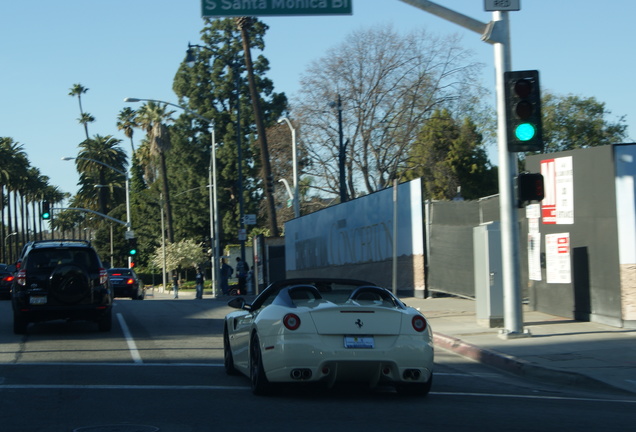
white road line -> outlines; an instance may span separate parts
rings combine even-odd
[[[98,362],[21,362],[19,363],[0,363],[0,366],[7,365],[12,367],[21,366],[71,366],[75,367],[80,366],[96,366],[131,367],[141,367],[139,366],[148,367],[224,367],[224,364],[220,363],[216,364],[204,363],[120,363]]]
[[[123,317],[121,313],[116,313],[117,317],[123,332],[133,360],[135,363],[139,364],[143,363],[140,355],[133,338]]]
[[[510,394],[494,394],[482,393],[460,392],[430,392],[430,395],[445,396],[464,396],[475,397],[494,398],[517,399],[549,400],[566,401],[582,401],[598,403],[599,402],[611,402],[613,403],[618,402],[623,403],[636,404],[636,400],[622,399],[603,399],[579,397],[557,396],[528,395]]]
[[[0,391],[8,389],[17,390],[178,390],[182,391],[201,390],[233,390],[248,391],[251,387],[243,386],[212,386],[192,385],[188,386],[160,385],[58,385],[14,384],[12,385],[0,385]],[[597,403],[617,403],[636,404],[636,400],[622,399],[604,399],[576,397],[543,396],[537,395],[497,394],[462,392],[431,392],[430,396],[463,396],[479,398],[493,398],[516,399],[566,401],[588,402]]]
[[[192,385],[179,386],[169,385],[62,385],[52,384],[48,385],[28,384],[15,384],[11,385],[0,385],[0,390],[11,389],[22,389],[26,390],[41,389],[72,390],[78,389],[117,390],[250,390],[249,386],[214,386]]]

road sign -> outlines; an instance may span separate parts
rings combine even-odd
[[[245,214],[243,218],[243,221],[245,225],[255,225],[256,223],[256,215],[254,214]]]
[[[202,17],[262,16],[315,15],[352,15],[352,0],[309,0],[301,1],[279,0],[243,1],[225,0],[202,0]]]
[[[135,234],[134,231],[130,230],[126,231],[125,232],[125,239],[130,239],[135,238]]]
[[[520,11],[520,0],[484,0],[484,5],[485,11]]]
[[[245,241],[247,238],[247,233],[245,229],[239,229],[238,232],[238,240],[241,241]]]

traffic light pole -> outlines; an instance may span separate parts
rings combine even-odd
[[[493,44],[496,75],[498,150],[498,181],[499,185],[503,291],[504,301],[504,327],[499,334],[500,338],[509,339],[530,336],[523,328],[522,306],[520,278],[519,233],[517,211],[517,204],[514,198],[514,185],[517,172],[517,160],[516,153],[509,152],[507,144],[504,80],[504,72],[511,70],[511,50],[508,11],[493,11],[493,20],[486,24],[426,0],[400,0],[406,3],[480,34],[483,41]]]
[[[523,330],[523,317],[520,278],[519,235],[517,205],[514,188],[517,171],[517,154],[508,151],[504,80],[504,72],[511,70],[511,50],[508,12],[497,11],[493,13],[493,22],[498,23],[500,43],[494,43],[494,52],[496,76],[498,149],[499,165],[498,173],[499,177],[500,217],[502,252],[502,274],[504,302],[504,329],[500,331],[500,337],[505,339],[522,337],[530,335]]]

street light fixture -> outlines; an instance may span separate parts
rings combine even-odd
[[[297,156],[296,131],[287,117],[283,117],[278,120],[278,124],[286,123],[290,129],[292,134],[292,153],[293,175],[293,186],[294,190],[293,197],[293,202],[294,214],[295,218],[300,217],[299,194]]]
[[[214,253],[211,259],[211,269],[213,292],[215,296],[217,291],[218,271],[218,267],[214,261],[220,257],[220,242],[219,233],[220,233],[219,222],[217,188],[216,155],[215,131],[213,121],[202,116],[191,110],[180,105],[160,100],[155,99],[135,98],[127,97],[123,100],[128,103],[145,102],[161,103],[178,108],[204,122],[208,124],[211,134],[211,154],[209,172],[209,182],[212,186],[209,190],[210,212],[210,233],[214,241]]]

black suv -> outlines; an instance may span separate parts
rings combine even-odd
[[[24,250],[19,269],[13,282],[12,295],[14,334],[24,334],[30,322],[64,319],[91,320],[97,323],[100,331],[110,331],[112,327],[112,310],[113,296],[109,285],[107,272],[89,241],[79,240],[47,240],[31,242]]]

